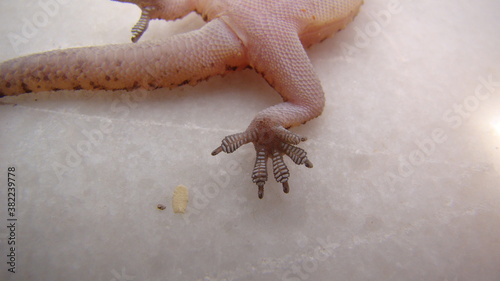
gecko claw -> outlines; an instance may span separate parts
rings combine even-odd
[[[252,175],[253,182],[257,184],[258,188],[258,194],[260,199],[262,199],[263,195],[263,191],[264,185],[267,180],[268,177],[267,172],[267,160],[268,156],[266,150],[261,148],[261,149],[257,151],[256,161],[254,167],[254,169]]]
[[[212,156],[216,156],[218,154],[223,151],[222,146],[217,147],[215,150],[213,150],[211,154]]]
[[[289,170],[284,162],[283,155],[289,156],[292,161],[299,165],[304,165],[308,168],[312,168],[313,164],[308,160],[306,152],[295,145],[307,139],[291,132],[281,126],[277,126],[272,128],[257,128],[248,130],[244,132],[227,136],[223,139],[221,145],[212,151],[212,155],[216,155],[222,152],[231,153],[238,149],[241,145],[251,142],[254,144],[256,151],[256,158],[254,168],[252,174],[252,180],[258,187],[258,197],[262,200],[264,192],[264,186],[268,178],[267,167],[267,161],[271,157],[273,174],[276,181],[282,184],[284,194],[289,192],[290,189],[288,181],[290,176]]]
[[[258,185],[258,195],[259,199],[262,199],[264,194],[264,183],[262,183]]]
[[[282,184],[283,188],[283,192],[285,193],[289,193],[289,187],[288,182],[285,182]]]

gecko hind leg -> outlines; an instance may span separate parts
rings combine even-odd
[[[268,178],[267,167],[268,158],[272,158],[273,173],[275,180],[282,184],[284,193],[289,193],[289,187],[288,180],[291,175],[283,159],[283,155],[290,157],[294,163],[300,165],[304,164],[307,168],[312,168],[313,164],[308,160],[306,152],[295,145],[307,139],[287,130],[281,126],[264,129],[250,129],[242,133],[227,136],[222,141],[221,145],[212,152],[212,155],[216,155],[221,152],[231,153],[238,149],[241,145],[251,142],[254,144],[256,152],[256,159],[252,175],[252,180],[258,187],[258,197],[262,200],[264,192],[264,185]]]

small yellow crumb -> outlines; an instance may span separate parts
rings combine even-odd
[[[172,199],[172,206],[174,213],[184,213],[186,209],[188,201],[189,196],[187,187],[183,185],[178,185],[174,191]]]
[[[159,210],[165,210],[166,208],[166,206],[162,204],[158,204],[157,207]]]

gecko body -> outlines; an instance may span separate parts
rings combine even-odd
[[[193,85],[212,76],[250,67],[259,73],[283,97],[283,102],[270,107],[258,113],[244,132],[225,137],[220,146],[213,151],[213,155],[223,152],[231,153],[244,144],[252,142],[256,150],[256,160],[252,176],[253,181],[258,187],[258,197],[263,198],[264,185],[268,178],[267,163],[271,158],[273,174],[276,180],[282,184],[285,194],[289,191],[289,171],[283,160],[283,155],[287,155],[297,164],[312,167],[305,151],[295,145],[307,139],[287,130],[319,116],[322,112],[325,102],[322,87],[304,48],[321,41],[345,27],[359,11],[363,0],[133,0],[114,0],[136,4],[142,11],[141,18],[132,30],[132,41],[136,43],[57,50],[13,59],[0,64],[0,96],[46,91],[67,90],[131,90],[139,88],[150,89],[165,87],[172,88],[188,84]],[[172,20],[183,17],[193,11],[201,15],[207,23],[201,29],[162,40],[150,42],[137,42],[148,26],[149,21],[155,19]]]

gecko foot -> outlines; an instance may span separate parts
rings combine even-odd
[[[258,197],[262,199],[264,192],[264,185],[268,178],[267,167],[268,158],[272,159],[273,174],[277,182],[282,183],[284,193],[289,193],[289,186],[288,181],[290,174],[288,169],[283,159],[285,154],[292,159],[292,161],[299,165],[304,164],[307,168],[312,168],[313,164],[308,160],[306,152],[295,145],[307,139],[289,131],[282,126],[278,126],[270,128],[258,127],[254,129],[250,129],[242,133],[227,136],[222,141],[221,145],[212,152],[212,155],[216,155],[221,152],[232,153],[242,145],[251,142],[254,144],[256,151],[256,160],[252,175],[253,182],[258,186]]]

